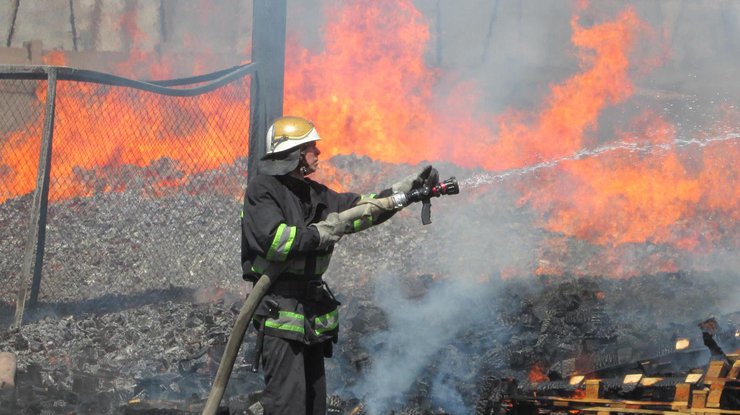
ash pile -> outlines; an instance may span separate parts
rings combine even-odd
[[[500,195],[451,201],[433,200],[432,225],[421,227],[418,207],[399,212],[390,222],[340,241],[326,277],[341,303],[340,341],[327,365],[331,414],[469,414],[485,406],[491,379],[510,378],[525,384],[534,373],[566,373],[576,367],[605,368],[670,351],[679,337],[696,337],[696,323],[714,315],[727,331],[740,324],[740,315],[725,313],[737,304],[737,274],[674,273],[617,280],[600,277],[551,276],[503,278],[499,271],[513,263],[525,262],[541,232],[530,228],[512,199]],[[248,289],[239,272],[239,199],[231,195],[208,195],[190,191],[172,192],[165,197],[142,199],[131,189],[58,202],[52,207],[45,270],[52,277],[43,279],[41,301],[20,329],[8,329],[14,310],[12,294],[2,293],[0,350],[17,356],[15,386],[0,391],[0,414],[38,414],[201,413],[229,334]],[[250,328],[221,405],[225,413],[244,413],[258,399],[263,376],[251,372],[254,334]],[[351,190],[369,193],[409,173],[410,166],[385,166],[366,159],[348,157],[331,160],[338,169],[351,164],[355,171],[378,173],[349,177]],[[0,248],[23,247],[24,235],[10,230],[27,226],[28,195],[0,205]],[[4,256],[0,266],[14,288],[21,259]],[[475,173],[447,165],[439,170],[460,177]],[[706,365],[708,351],[688,366]],[[387,183],[369,183],[378,177],[388,177]]]

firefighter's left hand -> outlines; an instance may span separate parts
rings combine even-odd
[[[392,189],[394,193],[407,193],[414,189],[421,187],[426,184],[431,185],[435,184],[439,177],[437,170],[430,165],[428,165],[423,168],[421,172],[413,174],[392,185]]]

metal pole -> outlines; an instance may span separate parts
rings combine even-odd
[[[21,327],[27,297],[29,307],[34,308],[37,302],[41,278],[44,251],[51,163],[57,75],[57,67],[48,67],[46,102],[44,126],[42,136],[42,143],[39,158],[37,180],[31,212],[30,225],[24,255],[24,260],[21,278],[19,282],[19,286],[15,317],[15,327]],[[28,293],[28,283],[31,279],[30,299]]]
[[[6,47],[11,47],[13,36],[14,34],[18,11],[20,4],[20,0],[14,0],[13,5],[13,9],[12,14],[9,31],[7,37],[6,43]]]
[[[286,11],[286,0],[254,0],[253,9],[252,61],[257,65],[257,69],[251,80],[248,174],[249,180],[257,174],[257,161],[265,152],[265,139],[268,127],[274,119],[281,116],[283,112],[284,75],[285,67]]]
[[[73,44],[73,50],[78,52],[78,39],[77,41],[78,36],[77,31],[75,17],[73,0],[69,0],[70,20],[71,31]]]

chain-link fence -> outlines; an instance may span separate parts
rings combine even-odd
[[[31,214],[31,203],[38,167],[46,90],[37,81],[20,79],[0,80],[0,295],[3,301],[0,305],[0,314],[12,317],[14,310],[13,303],[18,287]],[[35,139],[24,139],[27,137],[35,137]]]
[[[37,300],[54,304],[102,298],[101,304],[119,298],[150,294],[165,295],[189,287],[239,283],[238,249],[240,200],[247,177],[250,71],[247,66],[189,80],[139,83],[94,72],[57,68],[43,270]],[[21,282],[37,183],[49,79],[15,79],[13,73],[0,74],[0,312],[13,309]],[[16,78],[34,78],[23,73]]]

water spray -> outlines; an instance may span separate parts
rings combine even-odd
[[[613,151],[624,150],[631,152],[648,153],[652,153],[656,151],[664,151],[691,146],[705,147],[715,142],[720,142],[740,139],[740,133],[729,133],[722,136],[703,139],[689,138],[691,139],[676,139],[670,143],[652,143],[641,145],[637,143],[629,142],[624,141],[591,149],[584,149],[570,155],[555,159],[544,161],[527,166],[506,170],[496,174],[484,173],[460,181],[460,186],[474,188],[489,184],[502,182],[510,177],[516,176],[520,176],[546,168],[551,168],[556,166],[563,162],[570,161],[575,161],[592,157],[596,157]]]

